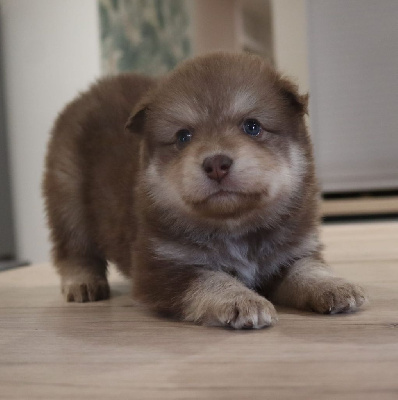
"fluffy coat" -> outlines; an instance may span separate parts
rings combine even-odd
[[[132,277],[134,297],[154,310],[186,321],[237,328],[259,328],[273,324],[278,319],[272,302],[323,313],[351,312],[366,302],[362,288],[335,276],[323,260],[318,235],[318,190],[314,170],[311,140],[306,128],[307,97],[299,94],[296,86],[279,74],[259,57],[241,54],[216,53],[187,61],[163,78],[155,79],[133,74],[128,74],[102,79],[66,107],[57,119],[49,142],[43,188],[53,247],[54,263],[60,273],[62,290],[67,300],[80,302],[107,299],[110,294],[106,273],[108,261],[114,263],[128,277]],[[247,123],[259,125],[259,134],[253,135],[247,128]]]

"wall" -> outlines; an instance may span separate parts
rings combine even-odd
[[[312,125],[316,133],[314,144],[319,177],[325,192],[356,191],[370,191],[380,189],[398,189],[398,137],[397,133],[398,121],[398,81],[397,77],[398,65],[398,2],[394,0],[308,0]]]
[[[274,58],[277,68],[295,81],[299,86],[301,94],[309,91],[308,51],[307,44],[307,29],[306,0],[272,0],[273,41],[274,54]]]
[[[200,0],[193,3],[194,35],[195,40],[194,47],[194,52],[196,56],[210,52],[222,50],[229,51],[235,51],[240,49],[236,39],[237,34],[236,29],[236,0]]]
[[[3,74],[2,56],[1,23],[0,26],[0,270],[2,261],[6,259],[14,259],[15,246],[14,227],[10,188],[10,176],[9,167],[8,146],[6,132],[6,128],[4,106]]]
[[[12,183],[12,194],[15,218],[18,258],[37,262],[46,261],[49,257],[48,233],[45,225],[40,188],[45,147],[52,124],[57,114],[65,103],[86,87],[100,73],[99,34],[97,11],[97,2],[93,0],[0,0],[2,24],[6,113]]]

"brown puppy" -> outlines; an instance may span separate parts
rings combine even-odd
[[[160,81],[132,74],[103,79],[65,108],[56,122],[49,145],[43,189],[52,236],[54,262],[61,276],[63,293],[68,301],[94,301],[110,297],[106,274],[107,262],[114,262],[124,274],[133,278],[133,295],[154,310],[188,321],[212,325],[226,325],[236,328],[259,328],[273,324],[277,318],[272,302],[323,313],[352,312],[364,303],[365,296],[361,288],[333,275],[322,259],[318,233],[317,186],[314,174],[311,143],[304,121],[308,98],[299,95],[296,87],[257,56],[217,53],[188,61]]]

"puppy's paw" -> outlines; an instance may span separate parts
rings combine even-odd
[[[276,310],[273,305],[266,299],[258,295],[250,293],[227,299],[219,305],[214,311],[219,324],[225,326],[229,326],[235,329],[258,329],[273,325],[278,321]]]
[[[255,292],[249,289],[236,279],[224,273],[209,271],[203,271],[201,276],[196,280],[186,292],[182,302],[183,309],[182,311],[184,320],[212,326],[227,326],[236,329],[258,329],[272,325],[277,321],[277,315],[274,306],[266,299]]]
[[[340,278],[331,277],[327,279],[323,279],[310,287],[309,299],[307,304],[309,308],[316,312],[326,314],[347,313],[356,311],[360,307],[367,302],[367,299],[363,289],[357,285]]]
[[[272,325],[277,321],[277,314],[274,307],[268,300],[253,292],[248,290],[244,292],[240,291],[221,294],[215,294],[212,296],[206,296],[202,298],[196,298],[188,307],[185,313],[185,320],[203,324],[210,326],[225,326],[237,329],[258,329]]]
[[[101,278],[101,279],[70,280],[70,279],[63,281],[61,286],[63,294],[67,302],[90,302],[108,299],[110,296],[110,288],[108,283],[106,279]]]

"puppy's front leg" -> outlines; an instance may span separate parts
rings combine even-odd
[[[207,325],[225,325],[230,326],[236,329],[247,328],[260,328],[272,325],[277,319],[276,312],[273,306],[268,300],[249,289],[236,279],[223,272],[204,271],[196,278],[187,289],[182,300],[184,308],[184,312],[183,316],[185,320],[203,323]]]
[[[361,287],[346,280],[335,276],[329,268],[323,261],[314,257],[307,257],[297,261],[288,268],[285,275],[280,283],[272,292],[270,298],[277,304],[284,305],[301,309],[308,309],[320,313],[331,314],[355,311],[357,309],[367,301],[366,297]]]
[[[150,274],[146,273],[139,276],[134,289],[136,296],[157,311],[162,311],[175,316],[183,320],[211,326],[229,326],[236,329],[249,328],[261,328],[272,325],[277,320],[276,311],[270,302],[245,286],[235,278],[223,272],[215,271],[194,267],[180,267],[174,268],[162,268],[162,273]],[[148,279],[151,275],[155,280],[149,285]],[[150,287],[150,291],[146,290]]]

